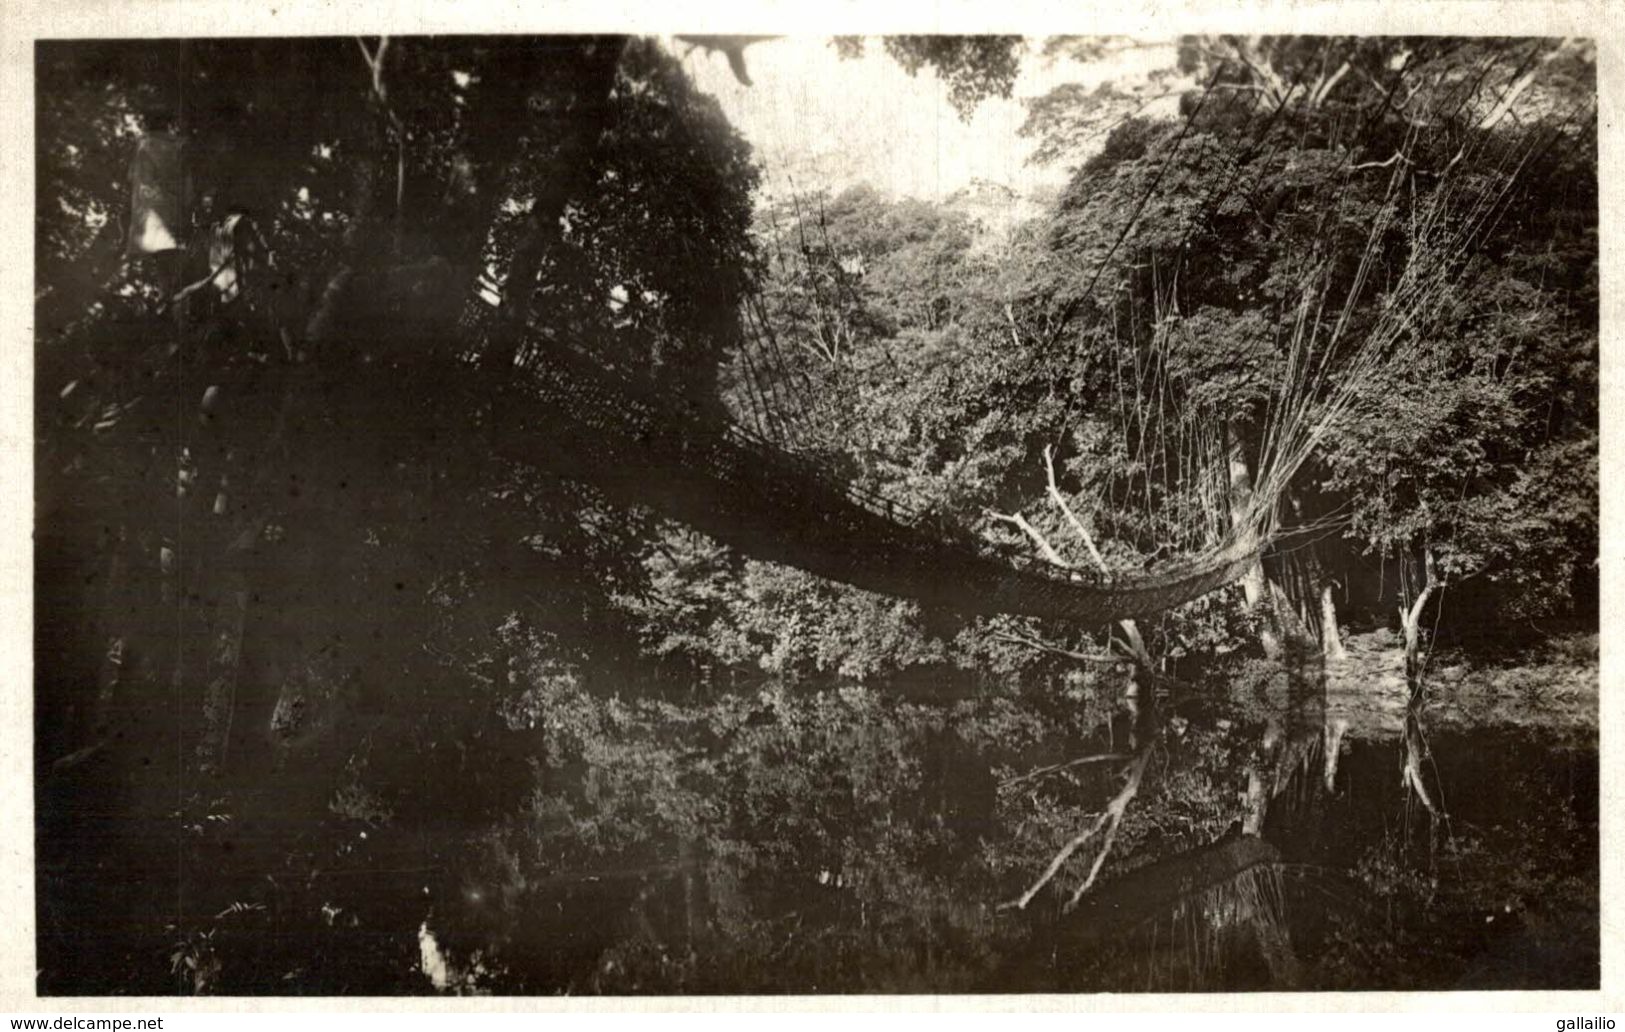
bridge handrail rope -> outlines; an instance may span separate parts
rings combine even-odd
[[[703,418],[628,377],[617,376],[589,358],[582,349],[533,324],[515,358],[515,371],[533,387],[549,376],[558,379],[562,390],[575,396],[600,395],[600,400],[584,423],[603,427],[635,425],[657,433],[680,432],[674,439],[697,468],[722,468],[747,459],[753,468],[771,471],[770,475],[784,480],[787,474],[804,486],[835,495],[850,505],[913,536],[929,540],[942,549],[1001,562],[1023,576],[1038,577],[1059,587],[1113,588],[1115,581],[1096,572],[1059,566],[1010,545],[993,542],[933,517],[921,509],[887,496],[881,491],[835,475],[810,456],[792,451],[733,420]],[[461,358],[467,362],[477,362],[496,317],[497,307],[483,301],[464,315],[464,325],[473,332]],[[1125,578],[1166,577],[1197,568],[1202,560],[1182,559],[1123,574]]]
[[[833,478],[827,469],[805,454],[793,450],[736,421],[719,421],[702,424],[690,414],[682,412],[642,386],[627,378],[613,378],[599,365],[572,362],[573,371],[603,379],[606,387],[627,395],[653,410],[651,417],[658,416],[661,423],[714,433],[741,447],[759,452],[779,467],[794,466],[808,476],[821,478],[829,487],[837,486],[848,499],[872,512],[908,525],[918,525],[926,513],[922,508],[890,497],[879,490],[850,480]],[[478,343],[463,352],[464,361],[477,361],[484,348],[497,308],[477,298],[465,310],[462,327]],[[554,347],[537,346],[539,337],[549,331],[532,323],[515,363],[520,369],[527,368],[529,363],[558,353],[557,341],[550,342]]]
[[[1285,386],[1297,391],[1284,401],[1267,400],[1252,500],[1215,542],[1197,552],[1137,569],[1111,573],[1073,569],[972,533],[932,507],[924,509],[895,499],[871,477],[845,475],[835,448],[824,462],[817,441],[839,426],[818,421],[794,425],[796,410],[776,410],[753,370],[744,383],[758,393],[742,403],[755,429],[710,407],[707,412],[660,394],[640,371],[595,361],[591,350],[531,321],[512,360],[533,394],[574,425],[574,444],[590,452],[601,433],[606,451],[653,469],[667,467],[708,478],[665,488],[671,514],[753,554],[906,597],[956,595],[972,609],[1074,619],[1117,619],[1159,611],[1236,580],[1278,534],[1274,501],[1353,395],[1347,386],[1326,379],[1334,353],[1345,359],[1342,371],[1351,381],[1386,357],[1430,298],[1410,264],[1366,342],[1350,356],[1339,351],[1349,308],[1323,336],[1317,307],[1308,322],[1310,286],[1292,329]],[[1283,141],[1273,132],[1306,71],[1303,66],[1281,96],[1250,111],[1230,145],[1216,144],[1227,170],[1184,218],[1180,255],[1244,180],[1244,170],[1265,169]],[[1222,71],[1220,67],[1170,143],[1170,160],[1158,169],[1081,292],[1063,304],[1046,333],[1053,341],[1086,306],[1120,250],[1132,244],[1138,223],[1189,133],[1225,126],[1241,91],[1207,124],[1199,118]],[[1499,197],[1466,198],[1465,227],[1456,228],[1440,213],[1458,202],[1442,188],[1421,227],[1447,251],[1460,252],[1482,229],[1511,186],[1503,183]],[[485,342],[498,313],[500,290],[480,290],[465,310],[465,361],[487,362]],[[733,504],[748,512],[747,521],[783,523],[767,540],[733,523]],[[1374,225],[1348,305],[1361,293],[1383,221]],[[1339,160],[1345,177],[1368,165],[1354,164],[1359,147],[1347,146]],[[1389,183],[1387,214],[1405,183],[1396,171]],[[757,309],[757,330],[776,349],[771,326]],[[1030,344],[1022,380],[1042,353]],[[525,447],[546,447],[546,438],[531,434]],[[1397,69],[1391,93],[1408,69]]]

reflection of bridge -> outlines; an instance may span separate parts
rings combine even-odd
[[[1153,614],[1237,580],[1258,555],[1258,540],[1246,534],[1200,557],[1147,572],[1125,573],[1108,580],[1015,556],[933,518],[843,481],[824,468],[734,424],[699,416],[618,380],[588,359],[559,346],[525,349],[519,375],[505,400],[499,442],[510,458],[590,481],[621,501],[648,505],[752,557],[777,562],[872,591],[972,612],[1008,613],[1085,622],[1100,622]]]

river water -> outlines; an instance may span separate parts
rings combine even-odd
[[[247,750],[208,798],[180,794],[164,757],[131,749],[39,786],[39,986],[43,993],[862,993],[1585,988],[1599,985],[1598,776],[1594,653],[1568,662],[1500,669],[1440,664],[1424,704],[1411,707],[1391,654],[1375,649],[1336,671],[1245,666],[1201,684],[1065,677],[1034,691],[967,690],[945,674],[942,688],[764,683],[717,695],[647,698],[557,680],[520,698],[500,728],[443,738],[350,714],[325,752],[274,758]],[[1039,880],[1067,845],[1076,847],[1045,884]]]

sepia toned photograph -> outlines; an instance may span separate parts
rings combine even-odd
[[[1156,36],[423,34],[41,39],[33,44],[33,987],[41,997],[783,996],[1595,990],[1601,988],[1598,86],[1596,40],[1561,36],[1181,35]]]

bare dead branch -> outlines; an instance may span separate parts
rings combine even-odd
[[[1046,445],[1044,450],[1048,495],[1067,519],[1085,546],[1096,565],[1109,581],[1111,577],[1111,571],[1095,544],[1092,534],[1068,503],[1058,486],[1055,472],[1052,446]]]
[[[1082,897],[1095,883],[1103,866],[1113,847],[1127,808],[1137,795],[1150,758],[1151,750],[1149,741],[1132,766],[1124,787],[1108,806],[1110,821],[1105,838],[1085,880],[1078,887],[1069,898],[1063,909],[1070,911],[1075,908]]]
[[[1093,754],[1056,764],[1040,767],[1026,773],[1012,777],[1001,782],[1001,787],[1009,787],[1075,767],[1099,763],[1129,760],[1133,758],[1131,754],[1110,752],[1106,753]]]
[[[1039,878],[1017,899],[1001,904],[1000,909],[1025,909],[1034,897],[1046,886],[1073,855],[1104,829],[1106,833],[1102,846],[1092,865],[1088,876],[1066,905],[1069,910],[1095,881],[1113,845],[1126,809],[1138,794],[1152,752],[1155,736],[1146,736],[1128,769],[1124,786],[1090,825],[1069,841],[1058,851]]]
[[[1310,106],[1317,106],[1325,100],[1331,91],[1350,70],[1352,66],[1350,60],[1345,60],[1339,68],[1331,75],[1320,80],[1310,92],[1307,101]]]
[[[1048,495],[1067,520],[1084,545],[1108,584],[1112,581],[1112,572],[1096,545],[1091,531],[1072,508],[1059,488],[1055,472],[1052,446],[1046,445],[1044,451]],[[1152,659],[1134,619],[1126,619],[1118,622],[1130,655],[1148,673],[1154,672]]]
[[[991,510],[986,511],[992,517],[1012,524],[1018,527],[1036,544],[1047,560],[1055,565],[1068,569],[1075,569],[1075,565],[1062,558],[1046,538],[1019,513],[1006,514]]]
[[[98,740],[90,745],[79,749],[54,761],[51,766],[52,773],[58,773],[70,770],[99,753],[106,745],[105,740]]]
[[[1039,879],[1017,899],[1001,904],[999,909],[1025,909],[1032,899],[1054,876],[1069,858],[1099,831],[1110,818],[1110,813],[1101,813],[1093,824],[1073,838],[1057,853]]]
[[[371,74],[373,91],[381,101],[387,103],[387,92],[382,73],[383,61],[389,45],[389,36],[381,36],[375,51],[369,51],[364,40],[357,36],[356,41]]]
[[[994,640],[1020,645],[1084,662],[1113,665],[1125,662],[1126,657],[1110,653],[1086,653],[1064,648],[1035,638],[1031,638],[1006,632],[998,632],[989,636]]]
[[[1411,160],[1401,152],[1397,150],[1390,158],[1380,162],[1375,161],[1362,163],[1350,166],[1350,171],[1378,168],[1386,168],[1391,166],[1397,161],[1401,161],[1411,165]]]
[[[1480,122],[1478,128],[1485,131],[1491,130],[1510,114],[1514,105],[1534,81],[1542,69],[1556,57],[1570,48],[1572,41],[1566,40],[1545,55],[1540,61],[1517,78],[1510,86],[1496,105]]]
[[[404,197],[405,157],[405,130],[404,125],[390,103],[384,73],[384,61],[391,42],[390,36],[380,36],[376,49],[369,52],[365,43],[359,36],[356,41],[370,70],[372,90],[381,110],[389,121],[396,139],[397,164],[396,214],[398,223],[401,217]]]

